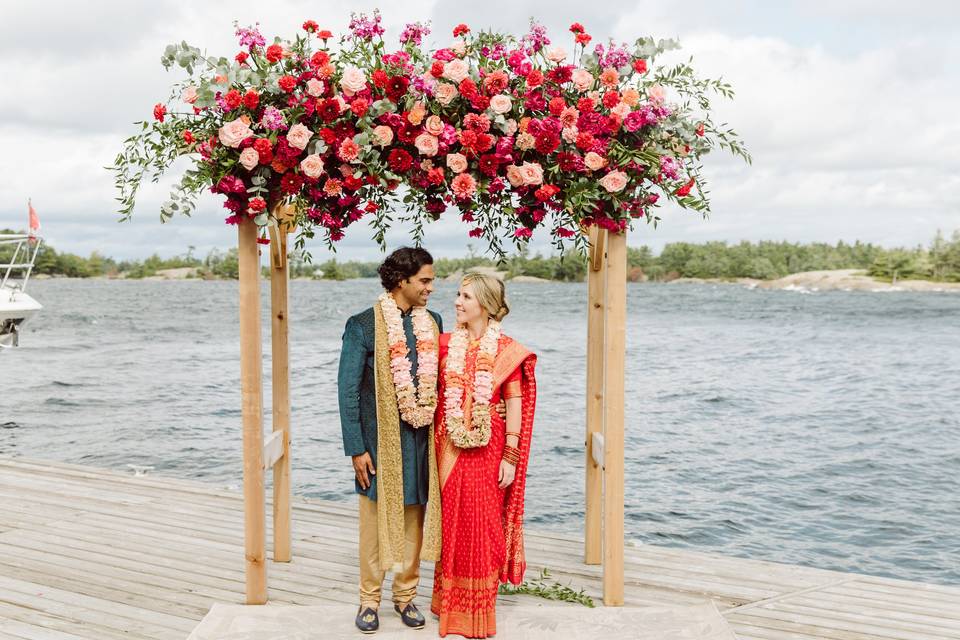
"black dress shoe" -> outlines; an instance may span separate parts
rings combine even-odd
[[[369,634],[375,633],[379,627],[379,619],[377,610],[370,607],[361,607],[356,618],[355,623],[357,627],[362,633]]]
[[[400,615],[403,622],[406,626],[415,629],[420,629],[424,627],[425,623],[425,618],[419,611],[415,605],[411,602],[402,606],[397,604],[394,605],[395,611]]]

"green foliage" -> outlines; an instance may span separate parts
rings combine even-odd
[[[551,576],[547,568],[543,568],[538,577],[515,586],[509,583],[501,584],[497,593],[504,595],[524,594],[531,595],[550,600],[578,603],[590,608],[596,607],[593,600],[582,587],[579,591],[575,591],[568,586],[554,580],[548,583]]]

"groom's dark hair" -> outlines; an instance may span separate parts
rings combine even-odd
[[[416,247],[401,247],[386,257],[377,270],[380,276],[382,285],[386,291],[392,291],[403,281],[416,275],[424,265],[433,264],[433,259],[430,253],[424,249]]]

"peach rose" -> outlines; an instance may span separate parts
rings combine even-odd
[[[567,56],[567,52],[563,48],[558,46],[550,49],[546,52],[546,58],[552,62],[559,63],[563,61]]]
[[[243,140],[253,135],[252,131],[246,122],[242,119],[237,119],[226,123],[220,128],[218,133],[220,142],[228,147],[237,148]]]
[[[506,174],[507,179],[513,187],[518,187],[523,185],[524,181],[523,175],[519,166],[513,165],[507,165]]]
[[[346,95],[351,96],[365,88],[366,84],[366,79],[363,72],[358,68],[354,66],[347,66],[344,70],[339,84]]]
[[[324,169],[323,162],[320,155],[316,154],[311,154],[304,158],[300,163],[300,167],[303,174],[311,178],[317,178],[324,173]]]
[[[374,143],[382,147],[388,146],[392,142],[394,135],[392,130],[389,126],[383,125],[379,125],[373,129],[372,133],[376,140]]]
[[[607,160],[595,152],[591,151],[584,156],[584,163],[589,170],[596,171],[606,166]]]
[[[443,69],[442,77],[459,84],[462,80],[468,77],[469,71],[468,63],[460,59],[455,59],[445,63]]]
[[[622,92],[621,100],[625,103],[631,107],[636,106],[639,102],[640,98],[640,94],[636,89],[632,88],[628,88]]]
[[[584,92],[588,90],[592,87],[594,80],[593,75],[587,70],[581,68],[575,70],[572,75],[572,81],[575,88],[580,92]]]
[[[259,154],[254,148],[248,147],[241,152],[239,159],[240,164],[249,171],[253,170],[259,163]]]
[[[515,144],[516,147],[521,150],[527,150],[531,149],[535,146],[536,140],[534,136],[528,133],[524,132],[517,136]]]
[[[454,173],[461,173],[467,169],[468,164],[465,155],[458,153],[451,153],[446,156],[447,167],[451,169]]]
[[[192,85],[185,88],[182,93],[181,97],[183,101],[189,104],[194,104],[197,99],[197,87]]]
[[[421,155],[431,157],[437,154],[439,146],[437,137],[428,133],[422,133],[416,137],[414,144]]]
[[[431,115],[426,120],[424,126],[425,131],[435,136],[438,136],[442,134],[444,130],[444,125],[440,117],[436,115]]]
[[[407,118],[410,123],[416,126],[421,124],[427,112],[425,106],[418,101],[408,113]]]
[[[307,94],[313,97],[319,97],[323,94],[324,90],[324,85],[322,81],[313,78],[308,80],[306,84],[307,89],[306,90]]]
[[[654,84],[647,89],[647,93],[650,99],[657,102],[664,102],[666,95],[665,90],[662,86],[658,84]]]
[[[537,185],[542,184],[543,178],[543,168],[537,163],[524,162],[520,167],[521,174],[525,185]]]
[[[615,87],[619,82],[619,74],[616,68],[610,67],[606,67],[600,75],[600,81],[604,86],[611,87]]]
[[[305,149],[313,134],[305,125],[299,123],[292,126],[289,130],[286,136],[288,142],[291,146],[301,150]]]
[[[613,170],[606,174],[599,182],[608,192],[613,193],[621,191],[624,189],[628,181],[627,175],[623,172],[618,170]]]
[[[490,97],[490,109],[497,114],[504,114],[509,112],[512,108],[512,101],[510,97],[504,94],[500,94]]]
[[[454,85],[447,83],[438,83],[435,92],[435,96],[439,103],[444,106],[448,106],[458,94],[458,89]]]

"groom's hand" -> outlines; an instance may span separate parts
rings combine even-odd
[[[374,476],[376,472],[369,452],[352,457],[352,461],[355,472],[355,476],[361,487],[365,490],[369,488],[371,483],[370,476]]]

